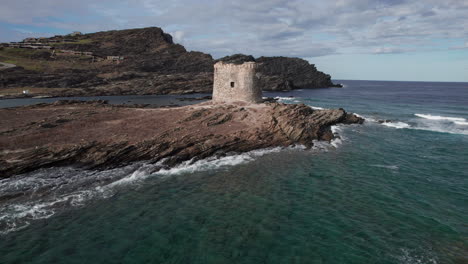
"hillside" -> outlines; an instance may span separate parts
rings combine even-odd
[[[181,45],[174,43],[171,36],[158,27],[134,29],[52,37],[53,38],[27,39],[22,43],[6,45],[0,48],[0,61],[19,66],[0,69],[0,95],[18,96],[24,90],[29,90],[29,95],[76,96],[136,94],[180,94],[200,92],[211,92],[214,60],[211,55],[200,52],[188,51]],[[297,88],[313,88],[333,86],[329,75],[320,72],[306,61],[298,58],[276,57],[262,57],[255,60],[262,63],[261,72],[262,86],[263,90],[289,90]],[[239,58],[254,57],[242,55],[235,55],[227,58]]]

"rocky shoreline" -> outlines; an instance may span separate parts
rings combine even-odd
[[[334,138],[330,126],[338,124],[361,124],[363,119],[342,109],[314,110],[303,104],[285,104],[274,102],[267,102],[260,104],[215,104],[210,101],[194,105],[169,108],[150,108],[138,106],[118,105],[111,105],[103,101],[58,101],[52,104],[46,104],[0,109],[0,179],[46,167],[61,166],[76,166],[88,169],[102,169],[118,167],[137,161],[159,162],[162,168],[167,168],[189,160],[194,161],[213,156],[221,156],[231,153],[241,153],[261,148],[282,147],[298,144],[311,147],[314,140],[330,140]]]

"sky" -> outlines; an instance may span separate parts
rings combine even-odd
[[[316,65],[318,69],[331,75],[333,79],[423,81],[449,81],[468,82],[468,0],[422,0],[418,1],[394,0],[241,0],[230,1],[210,0],[45,0],[0,0],[0,42],[15,41],[34,36],[50,36],[78,31],[85,33],[109,30],[156,26],[171,34],[176,42],[182,44],[188,49],[212,54],[216,58],[237,53],[259,56],[286,56],[301,57]]]

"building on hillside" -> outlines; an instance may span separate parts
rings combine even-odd
[[[221,61],[214,64],[214,74],[213,93],[212,102],[232,102],[239,101],[251,103],[258,103],[262,102],[262,89],[257,85],[258,79],[256,75],[256,71],[258,64],[254,62],[245,62],[242,64],[225,63]]]
[[[70,34],[68,35],[73,36],[77,36],[82,35],[82,33],[78,31],[75,31]]]

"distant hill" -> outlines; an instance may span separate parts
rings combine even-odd
[[[35,95],[74,96],[109,95],[142,94],[180,94],[202,92],[211,93],[214,61],[211,55],[200,52],[188,51],[181,45],[174,43],[171,36],[158,27],[122,30],[34,39],[30,38],[21,43],[4,44],[0,49],[0,62],[14,64],[18,66],[0,70],[0,94],[15,95],[26,89]],[[329,75],[322,73],[306,61],[298,58],[276,57],[261,57],[255,60],[262,63],[260,75],[263,90],[289,90],[297,88],[313,88],[334,86]],[[254,58],[250,56],[238,55],[223,58],[224,60]]]

